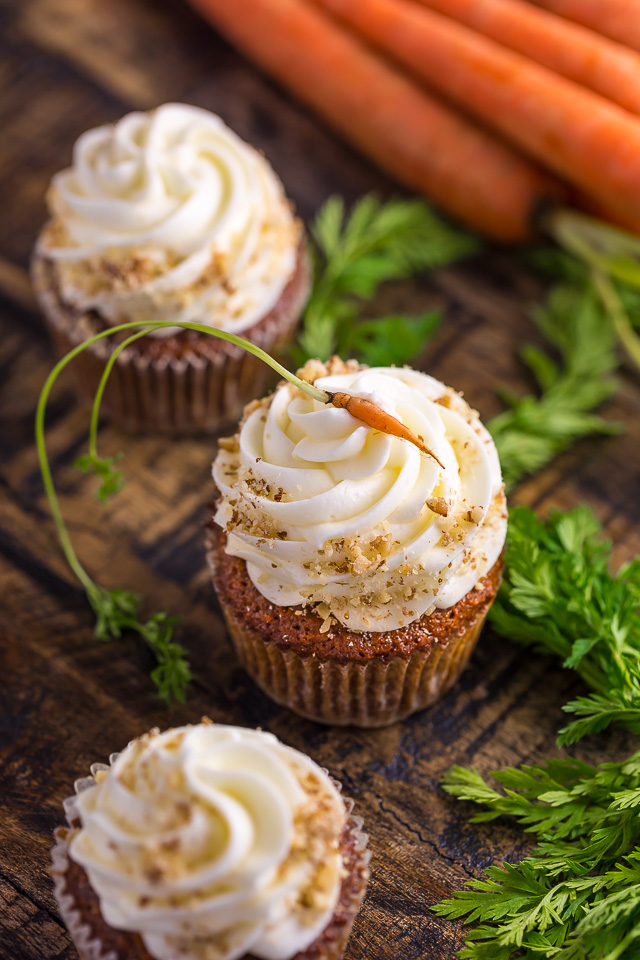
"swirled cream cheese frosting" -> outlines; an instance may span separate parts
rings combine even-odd
[[[84,867],[107,924],[117,929],[138,932],[150,954],[158,960],[233,960],[248,953],[264,960],[288,960],[310,945],[330,920],[340,893],[342,863],[338,844],[346,819],[345,805],[329,777],[311,760],[265,732],[205,723],[144,735],[111,759],[111,766],[95,765],[92,778],[76,784],[77,795],[68,802],[68,819],[81,822],[70,843],[70,857]]]
[[[345,410],[320,403],[285,382],[271,396],[248,407],[238,435],[223,442],[212,471],[220,496],[214,520],[226,530],[226,553],[244,559],[248,574],[258,591],[273,604],[314,606],[328,630],[332,616],[352,631],[386,631],[401,628],[438,608],[452,607],[494,566],[504,546],[507,516],[499,462],[493,441],[477,415],[459,394],[428,375],[405,368],[360,368],[356,363],[335,360],[327,367],[312,361],[300,374],[329,392],[347,392],[373,401],[423,439],[442,465],[406,441],[369,428]]]
[[[85,132],[74,145],[72,166],[54,176],[47,199],[52,219],[42,233],[36,251],[53,263],[62,301],[81,311],[96,309],[108,323],[131,321],[195,321],[239,333],[254,324],[275,305],[294,271],[301,233],[280,182],[265,158],[207,110],[181,104],[167,104],[149,113],[133,112],[116,123]],[[154,335],[167,335],[173,331],[165,328]]]

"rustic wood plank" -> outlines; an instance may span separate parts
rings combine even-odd
[[[70,960],[77,956],[59,919],[48,911],[40,909],[30,901],[23,891],[17,889],[0,877],[0,909],[5,920],[0,928],[0,951],[4,960],[22,960],[27,956],[36,956],[38,951],[46,951],[47,955],[58,960]]]
[[[62,820],[61,802],[87,767],[150,726],[196,722],[205,712],[215,720],[264,727],[310,755],[340,779],[367,821],[374,855],[371,889],[348,949],[347,960],[450,958],[460,941],[460,929],[428,913],[428,906],[490,863],[522,855],[522,834],[507,824],[468,825],[462,810],[437,787],[442,773],[454,763],[473,763],[484,771],[552,754],[563,703],[582,688],[574,675],[485,631],[471,664],[454,690],[433,709],[382,731],[332,730],[301,720],[268,700],[240,669],[229,643],[203,561],[202,526],[206,519],[214,441],[127,437],[108,425],[100,433],[104,453],[123,451],[127,487],[105,510],[94,499],[92,482],[71,468],[72,460],[84,448],[88,418],[64,381],[53,393],[49,422],[48,445],[63,509],[80,556],[93,576],[108,586],[125,585],[144,594],[147,611],[163,608],[182,616],[180,638],[190,652],[197,677],[186,704],[167,709],[154,698],[148,675],[151,657],[134,637],[103,645],[93,639],[90,612],[60,553],[39,478],[32,429],[35,401],[52,360],[28,287],[28,256],[46,214],[43,199],[51,175],[69,162],[73,141],[84,129],[169,99],[186,100],[216,111],[271,159],[302,214],[308,218],[332,191],[351,201],[371,188],[385,195],[401,192],[229,49],[179,0],[25,0],[5,5],[0,64],[1,179],[6,185],[0,229],[0,600],[0,898],[0,953],[10,960],[70,960],[76,954],[55,913],[47,867],[51,828]],[[540,299],[544,286],[510,253],[490,249],[479,258],[415,282],[390,286],[376,305],[381,311],[439,306],[446,320],[420,364],[462,390],[486,418],[499,410],[494,388],[501,382],[523,392],[532,386],[514,357],[520,343],[537,338],[526,313],[528,304]],[[640,396],[627,370],[622,389],[605,414],[628,425],[624,437],[586,439],[520,488],[514,500],[546,509],[588,500],[606,525],[621,561],[640,551],[640,507],[637,496]],[[617,731],[578,746],[578,755],[593,762],[630,753],[632,739]]]
[[[0,258],[0,291],[6,298],[28,311],[36,311],[36,302],[27,271],[1,256]]]
[[[194,14],[175,3],[169,13],[167,4],[140,3],[132,4],[125,0],[114,0],[107,4],[96,4],[95,0],[28,0],[20,5],[17,26],[21,34],[52,54],[74,65],[81,73],[132,107],[147,109],[163,101],[175,98],[175,90],[187,87],[194,79],[194,58],[185,58],[180,46],[176,41],[176,30],[191,28],[191,43],[200,31],[200,23]],[[205,43],[201,42],[199,72],[209,71]]]

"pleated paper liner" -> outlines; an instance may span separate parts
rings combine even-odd
[[[74,798],[70,797],[65,803],[69,827],[60,827],[55,832],[51,871],[54,882],[54,892],[62,918],[73,940],[81,960],[154,960],[138,934],[127,931],[116,930],[108,925],[101,915],[98,897],[91,887],[85,870],[69,857],[69,847],[73,832],[79,825],[74,813]],[[333,916],[323,931],[307,949],[296,954],[291,960],[340,960],[343,956],[353,923],[364,898],[369,875],[370,852],[367,848],[368,836],[363,830],[363,820],[352,813],[354,801],[343,797],[347,813],[347,818],[340,844],[344,870],[340,892]],[[76,790],[90,789],[94,782],[92,777],[78,781]],[[241,960],[257,960],[252,954],[248,954]],[[106,768],[102,765],[94,765],[91,770]],[[333,779],[334,785],[341,791],[341,785]]]
[[[280,645],[246,622],[239,604],[231,603],[222,576],[219,551],[223,549],[218,531],[210,528],[208,535],[208,560],[221,607],[239,659],[256,683],[274,700],[303,716],[321,723],[336,725],[352,725],[366,728],[387,726],[436,703],[455,683],[469,661],[500,583],[503,562],[499,560],[490,576],[491,588],[487,599],[481,606],[465,605],[464,598],[459,602],[461,614],[455,630],[445,639],[436,639],[425,647],[417,647],[407,656],[373,656],[365,662],[318,656],[311,647],[302,655],[286,644]],[[312,632],[317,632],[317,616],[304,612],[296,618],[296,628],[303,633],[306,617]]]
[[[111,420],[129,432],[155,432],[171,434],[217,433],[238,419],[245,404],[264,393],[277,377],[265,363],[233,344],[196,332],[184,331],[170,338],[144,338],[124,350],[118,357],[105,391],[102,410]],[[60,300],[51,263],[37,255],[32,262],[32,281],[57,355],[61,357],[88,338],[107,327],[95,313],[78,314]],[[241,335],[270,354],[276,353],[293,340],[309,292],[310,269],[307,251],[301,246],[295,271],[274,309]],[[117,341],[114,337],[98,340],[70,362],[69,369],[77,392],[82,399],[91,402],[108,359]]]

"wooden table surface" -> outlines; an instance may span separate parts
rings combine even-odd
[[[552,754],[562,704],[581,689],[575,678],[548,660],[524,652],[485,631],[471,664],[454,690],[437,707],[383,731],[327,729],[298,718],[269,701],[240,669],[229,642],[204,564],[202,529],[212,491],[213,440],[130,439],[105,425],[99,442],[105,455],[123,450],[127,487],[106,510],[95,501],[92,482],[69,467],[85,445],[88,419],[65,383],[54,393],[47,438],[63,509],[80,556],[99,583],[131,588],[145,595],[148,610],[166,609],[183,617],[179,636],[189,650],[197,676],[185,705],[168,710],[154,697],[149,679],[150,657],[132,637],[106,645],[93,640],[91,612],[62,558],[40,483],[32,432],[34,405],[53,358],[30,293],[27,270],[30,251],[45,215],[44,196],[51,175],[68,164],[73,142],[84,129],[169,100],[188,101],[216,111],[242,136],[265,151],[306,219],[334,191],[351,200],[371,189],[387,196],[397,188],[249,66],[178,0],[18,0],[2,4],[0,138],[0,484],[0,902],[0,956],[6,960],[60,960],[77,956],[57,912],[47,871],[52,829],[62,821],[61,802],[94,760],[102,761],[146,728],[196,722],[205,713],[217,721],[263,727],[309,754],[341,780],[367,822],[373,854],[371,887],[348,948],[348,960],[450,958],[462,938],[458,927],[431,915],[427,907],[493,862],[521,856],[522,835],[509,825],[468,826],[463,807],[441,793],[438,778],[452,763],[475,764],[483,771]],[[447,320],[420,365],[462,391],[486,418],[500,409],[493,391],[499,382],[523,390],[531,387],[514,354],[523,341],[535,337],[526,309],[543,294],[539,282],[520,265],[516,254],[492,250],[466,265],[385,292],[383,307],[415,309],[441,305]],[[515,498],[542,510],[588,501],[606,524],[620,561],[640,552],[638,473],[640,434],[640,394],[629,371],[606,415],[624,422],[628,432],[619,438],[585,440],[520,489]],[[597,761],[632,749],[620,733],[582,745],[580,755]]]

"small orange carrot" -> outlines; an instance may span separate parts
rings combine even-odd
[[[436,461],[443,470],[445,467],[435,454],[426,446],[422,438],[417,436],[398,419],[389,414],[372,401],[343,392],[335,392],[325,391],[333,405],[338,408],[346,409],[351,415],[371,428],[386,434],[410,442],[422,452]]]

